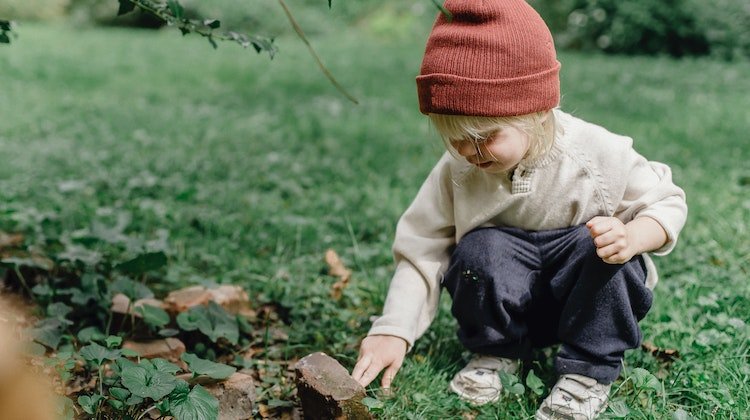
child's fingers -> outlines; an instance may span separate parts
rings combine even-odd
[[[600,258],[605,259],[610,257],[616,254],[620,251],[620,248],[615,244],[611,244],[600,248],[597,248],[597,254]]]
[[[362,377],[364,373],[371,364],[371,356],[367,355],[363,355],[358,361],[353,369],[351,376],[358,382],[362,383]],[[362,385],[366,387],[366,384]]]
[[[369,365],[358,382],[363,386],[366,386],[375,379],[380,372],[383,368],[382,364],[375,361]]]
[[[616,245],[624,247],[625,243],[625,239],[624,232],[619,231],[615,229],[612,229],[598,236],[594,237],[594,243],[597,248],[605,247],[611,245]]]
[[[586,225],[590,232],[591,236],[595,238],[611,230],[612,228],[612,223],[609,217],[597,216],[587,222]]]
[[[394,362],[386,369],[383,375],[382,382],[382,388],[386,389],[390,388],[393,379],[400,368],[401,367],[401,363]]]

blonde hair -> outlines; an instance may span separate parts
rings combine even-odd
[[[521,131],[529,137],[530,146],[525,158],[534,158],[542,155],[549,151],[553,144],[557,129],[554,113],[550,111],[542,111],[519,116],[497,117],[469,116],[458,115],[429,114],[429,118],[439,133],[448,150],[452,153],[456,152],[449,142],[459,140],[469,140],[479,144],[486,140],[488,136],[507,127],[511,126]]]

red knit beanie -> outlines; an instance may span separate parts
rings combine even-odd
[[[444,6],[453,15],[451,20],[441,12],[435,22],[428,40],[417,84],[421,112],[457,115],[488,116],[514,116],[552,109],[558,105],[560,96],[559,77],[560,64],[557,60],[552,37],[548,28],[536,11],[523,0],[446,0]]]

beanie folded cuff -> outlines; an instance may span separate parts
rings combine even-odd
[[[559,78],[560,62],[556,66],[548,70],[534,74],[515,78],[497,79],[476,79],[447,74],[430,74],[418,76],[417,81],[420,109],[423,114],[435,113],[453,115],[488,116],[517,116],[552,109],[559,105]]]

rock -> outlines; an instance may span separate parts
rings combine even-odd
[[[207,290],[211,295],[211,299],[230,313],[237,313],[248,307],[249,303],[249,296],[243,288],[239,286],[225,285],[218,286],[220,287]]]
[[[217,398],[219,402],[219,413],[218,420],[241,420],[253,418],[253,410],[256,398],[255,389],[255,385],[252,377],[246,373],[236,372],[229,377],[225,381],[205,386],[206,390]]]
[[[200,305],[204,305],[208,303],[211,297],[206,288],[202,286],[193,286],[168,293],[170,294],[164,299],[167,306],[167,310],[174,313],[180,313],[185,311],[191,307]]]
[[[171,312],[176,313],[184,312],[190,308],[199,305],[206,305],[210,300],[221,306],[230,313],[239,313],[248,307],[249,303],[249,297],[242,287],[229,285],[222,285],[215,288],[209,289],[203,286],[194,286],[171,292],[165,299],[166,309]]]
[[[146,305],[158,307],[164,309],[166,305],[160,300],[151,298],[139,299],[131,306],[130,303],[130,299],[125,295],[121,293],[117,293],[112,298],[111,309],[113,313],[120,314],[130,314],[137,318],[142,318],[141,314],[134,310],[135,308]]]
[[[301,359],[295,366],[298,397],[300,398],[305,419],[373,419],[361,400],[366,396],[364,388],[349,375],[348,371],[335,360],[324,353],[320,352],[311,354]]]
[[[180,357],[186,350],[184,343],[178,339],[174,338],[167,338],[158,340],[142,341],[134,341],[130,340],[125,342],[121,348],[128,349],[137,352],[141,357],[149,359],[158,358],[163,358],[171,362],[180,363]]]

